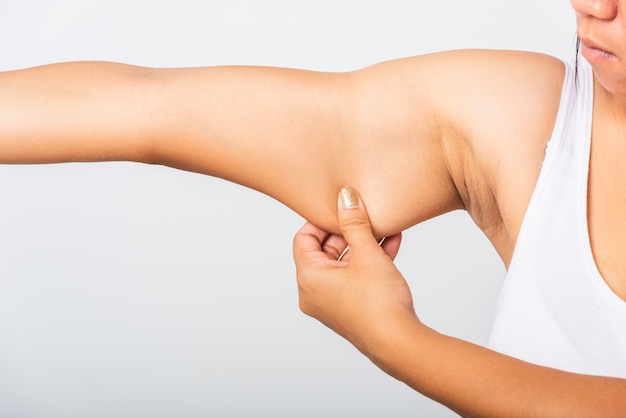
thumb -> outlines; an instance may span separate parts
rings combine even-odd
[[[378,248],[378,243],[373,234],[369,217],[363,203],[356,189],[347,185],[341,189],[338,198],[338,221],[343,236],[353,252],[372,246]]]

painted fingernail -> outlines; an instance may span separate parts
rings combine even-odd
[[[357,191],[353,187],[347,186],[342,188],[340,192],[340,196],[342,203],[344,209],[348,209],[355,208],[359,207],[359,200]]]

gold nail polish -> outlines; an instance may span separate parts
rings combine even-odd
[[[347,209],[355,208],[359,207],[359,199],[357,191],[353,187],[348,186],[341,188],[340,195],[344,210]]]

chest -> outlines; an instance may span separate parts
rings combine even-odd
[[[578,257],[591,257],[600,275],[612,292],[626,302],[626,128],[615,122],[615,118],[596,100],[592,128],[592,137],[589,160],[584,160],[574,168],[559,169],[557,185],[553,184],[547,193],[558,196],[560,188],[576,180],[575,188],[580,192],[565,192],[570,198],[574,194],[575,210],[569,203],[555,202],[553,207],[562,207],[551,215],[550,223],[567,222],[560,218],[571,217],[573,212],[580,214],[586,211],[586,215],[575,215],[576,221],[567,221],[568,228],[576,229],[580,247],[587,247],[586,251],[576,253]],[[545,153],[545,143],[538,142],[531,147],[521,147],[514,157],[509,160],[507,166],[513,167],[510,175],[506,176],[498,204],[502,217],[503,229],[492,241],[503,257],[506,264],[510,262],[543,164]],[[579,175],[588,165],[589,175],[573,180],[574,172]],[[560,228],[559,237],[568,235],[567,229]]]
[[[590,242],[594,260],[599,271],[608,286],[622,299],[626,301],[626,131],[617,124],[613,123],[605,117],[595,116],[594,121],[589,169],[587,215]],[[601,116],[607,112],[595,112]]]

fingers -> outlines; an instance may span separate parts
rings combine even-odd
[[[322,251],[322,243],[331,235],[328,233],[308,222],[296,233],[293,242],[293,253],[296,264],[304,258],[309,253],[317,251],[317,252]]]
[[[345,239],[350,246],[353,252],[355,248],[378,247],[378,243],[373,234],[368,214],[362,201],[358,193],[354,188],[348,186],[341,189],[338,200],[338,219],[340,228]],[[387,245],[392,250],[395,244],[393,239],[391,243]]]
[[[399,233],[392,236],[386,238],[382,244],[382,247],[386,254],[390,257],[392,261],[396,258],[400,247],[403,234]]]
[[[315,261],[340,260],[348,246],[352,248],[358,248],[363,252],[367,253],[367,248],[375,248],[378,252],[378,242],[373,235],[369,218],[365,207],[357,191],[351,187],[343,187],[340,192],[338,198],[338,222],[344,237],[329,233],[309,223],[305,224],[295,236],[293,245],[294,259],[297,265],[304,261]],[[393,261],[399,250],[401,239],[401,233],[396,235],[386,238],[382,245],[384,252]],[[345,261],[348,262],[352,251],[345,256]]]
[[[307,222],[298,232],[294,238],[293,247],[294,259],[297,265],[303,261],[316,261],[337,260],[339,256],[346,246],[346,241],[340,236],[326,232],[312,224]]]
[[[339,260],[339,258],[342,253],[347,246],[345,239],[338,235],[332,234],[322,243],[322,250],[330,257],[335,260]]]

